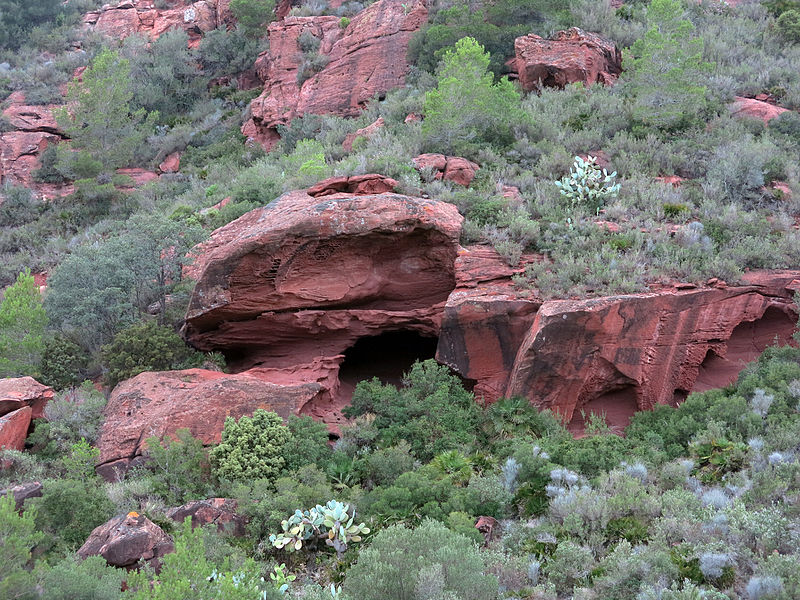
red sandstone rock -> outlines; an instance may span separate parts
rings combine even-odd
[[[20,378],[8,378],[0,379],[0,416],[27,406],[32,409],[31,418],[35,419],[44,417],[44,409],[48,401],[55,397],[52,388],[39,383],[31,377],[22,377]]]
[[[274,411],[285,418],[292,414],[297,414],[304,405],[317,396],[321,389],[318,384],[312,383],[284,386],[268,383],[245,373],[234,375],[199,369],[191,369],[182,371],[152,372],[143,373],[118,385],[114,390],[104,411],[105,418],[97,445],[100,451],[98,474],[113,480],[116,471],[124,471],[132,459],[143,453],[146,437],[173,435],[178,429],[187,428],[205,444],[219,443],[224,421],[227,416],[238,418],[251,415],[258,408]]]
[[[667,176],[654,177],[656,181],[675,187],[680,187],[686,179],[682,177],[675,175],[671,175]]]
[[[368,139],[378,131],[384,127],[385,123],[383,118],[379,117],[376,121],[367,126],[347,135],[342,145],[345,150],[349,152],[352,151],[352,147],[355,140],[361,137]]]
[[[748,274],[744,285],[737,287],[670,291],[582,300],[559,300],[544,302],[518,352],[506,391],[506,396],[523,395],[538,407],[554,409],[579,429],[582,425],[580,408],[587,413],[605,411],[611,424],[621,429],[636,410],[650,409],[657,404],[677,404],[689,393],[727,385],[733,381],[746,362],[753,360],[777,337],[781,343],[789,342],[797,319],[792,287],[800,272],[756,272]]]
[[[133,180],[133,187],[139,187],[158,179],[158,175],[155,173],[142,168],[123,168],[116,171],[117,174],[129,177]]]
[[[461,250],[455,263],[457,287],[449,296],[443,312],[436,357],[439,362],[447,365],[466,379],[475,381],[474,391],[476,398],[490,403],[503,396],[509,375],[514,365],[517,350],[533,321],[541,301],[535,297],[524,296],[512,285],[511,276],[525,271],[525,266],[538,259],[531,255],[525,256],[519,267],[512,268],[489,246],[470,246]]]
[[[39,156],[50,143],[57,143],[62,140],[60,136],[40,131],[11,131],[0,134],[0,181],[4,182],[9,181],[29,187],[35,187],[31,174],[40,167]]]
[[[10,95],[8,99],[12,103],[2,113],[5,118],[14,129],[25,132],[42,132],[62,136],[61,131],[52,112],[56,105],[25,105],[24,95],[18,91]]]
[[[494,539],[496,533],[499,533],[499,522],[494,517],[488,516],[480,516],[475,526],[484,537],[486,546]]]
[[[440,154],[433,154],[429,153],[418,156],[411,160],[417,170],[430,169],[434,174],[434,178],[448,180],[463,186],[468,186],[474,178],[477,171],[480,167],[475,163],[460,157],[447,156]]]
[[[166,514],[167,517],[180,523],[184,521],[186,517],[191,517],[192,527],[202,526],[215,524],[220,532],[226,532],[239,537],[245,535],[246,518],[236,513],[237,501],[233,499],[219,498],[213,498],[206,500],[192,501],[179,507],[169,509]]]
[[[181,152],[174,152],[166,157],[159,165],[159,171],[163,173],[174,173],[180,171],[180,166]]]
[[[144,562],[157,568],[162,557],[174,550],[172,539],[159,527],[144,516],[131,511],[128,515],[115,517],[94,529],[84,544],[77,552],[78,556],[85,559],[89,556],[99,555],[106,559],[109,565],[117,567],[133,568]]]
[[[20,451],[23,450],[31,419],[31,408],[26,406],[0,417],[0,449],[16,450]]]
[[[29,482],[8,487],[0,490],[0,498],[10,494],[14,496],[17,510],[22,510],[25,501],[30,498],[42,497],[42,484],[39,482]]]
[[[367,174],[363,175],[334,177],[323,180],[307,190],[308,195],[317,198],[342,193],[357,195],[363,195],[380,194],[393,192],[399,184],[396,180],[379,174]]]
[[[533,91],[541,86],[562,88],[569,84],[579,82],[589,85],[596,83],[608,85],[613,83],[621,72],[622,54],[613,42],[597,34],[586,32],[574,27],[567,30],[558,32],[550,39],[544,39],[534,34],[530,34],[516,39],[514,66],[519,75],[519,80],[524,91]]]
[[[115,6],[105,5],[101,10],[88,13],[84,18],[84,23],[88,30],[98,32],[110,38],[120,40],[135,34],[141,34],[154,39],[173,29],[183,29],[190,37],[190,46],[196,46],[203,34],[216,28],[221,25],[230,26],[234,23],[228,0],[200,0],[188,6],[181,2],[172,2],[169,8],[162,9],[156,8],[150,0],[121,1]]]
[[[260,143],[269,151],[278,139],[276,127],[304,114],[333,114],[341,116],[356,116],[369,99],[403,85],[408,67],[406,60],[408,43],[412,35],[426,22],[428,12],[423,1],[415,0],[404,5],[392,0],[379,0],[352,18],[350,25],[344,30],[339,25],[339,18],[334,16],[292,17],[271,24],[268,29],[270,49],[260,56],[256,64],[257,73],[265,83],[264,92],[250,104],[252,118],[243,125],[243,134]],[[306,30],[321,41],[319,53],[329,58],[326,66],[299,85],[297,75],[303,59],[298,47],[298,38]]]
[[[749,98],[736,97],[734,101],[730,106],[731,113],[734,117],[745,118],[758,119],[762,120],[765,124],[788,110],[763,101]]]
[[[337,373],[345,351],[361,338],[396,330],[416,331],[429,336],[437,335],[442,306],[455,284],[454,265],[462,218],[451,204],[388,193],[362,196],[339,194],[316,199],[301,191],[288,193],[265,208],[255,210],[215,232],[199,250],[200,256],[189,272],[197,282],[190,304],[185,330],[186,338],[198,348],[213,348],[228,353],[234,369],[253,369],[252,374],[274,381],[313,381],[324,386],[328,395],[304,407],[301,412],[322,417],[328,422],[340,422]]]

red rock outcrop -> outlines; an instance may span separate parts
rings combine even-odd
[[[162,173],[174,173],[180,170],[181,152],[174,152],[165,157],[165,158],[159,165],[159,171]]]
[[[151,372],[143,373],[118,385],[114,390],[104,411],[105,418],[97,444],[100,451],[97,472],[107,479],[113,479],[117,472],[124,472],[132,460],[141,455],[148,437],[174,435],[178,429],[186,428],[205,444],[219,443],[226,416],[237,418],[250,415],[259,408],[275,411],[285,418],[300,411],[302,407],[320,393],[321,388],[316,382],[286,386],[270,383],[246,373],[235,375],[199,369],[190,369],[185,371]]]
[[[13,494],[15,501],[17,510],[22,510],[25,501],[30,498],[40,497],[43,495],[42,490],[43,485],[39,482],[29,482],[10,486],[1,490],[0,491],[0,497],[3,497],[9,494]]]
[[[44,417],[44,409],[48,401],[55,397],[52,388],[39,383],[31,377],[23,377],[19,378],[8,378],[0,379],[0,416],[24,407],[30,407],[32,411],[31,418],[35,419]]]
[[[730,111],[732,116],[740,118],[744,118],[757,119],[761,120],[766,124],[774,118],[787,111],[788,109],[776,106],[770,103],[751,98],[735,97],[734,101],[730,106]]]
[[[369,139],[371,137],[378,131],[384,127],[385,123],[383,117],[379,117],[376,121],[365,127],[357,130],[353,133],[348,134],[342,144],[343,148],[347,151],[350,152],[356,139],[361,138]]]
[[[607,85],[614,83],[622,70],[622,55],[614,42],[596,34],[574,27],[567,30],[558,32],[550,39],[545,39],[532,33],[515,39],[515,58],[512,62],[514,70],[518,73],[520,83],[525,91],[537,90],[540,86],[563,88],[569,84],[579,82],[589,85],[596,83]]]
[[[330,424],[341,420],[337,406],[338,370],[346,351],[359,339],[393,331],[413,331],[432,337],[438,334],[442,307],[455,284],[454,266],[462,219],[454,205],[389,193],[361,196],[338,194],[316,199],[300,191],[287,194],[263,209],[256,209],[217,231],[200,249],[201,256],[190,272],[197,283],[187,312],[185,337],[198,348],[214,348],[227,354],[231,366],[277,383],[288,381],[314,381],[326,388],[326,396],[305,406],[301,412],[321,416]]]
[[[316,198],[342,193],[356,195],[380,194],[393,192],[399,184],[396,180],[379,174],[365,174],[366,175],[332,177],[324,180],[307,189],[307,194]]]
[[[412,161],[416,170],[430,169],[434,174],[435,180],[448,180],[466,187],[470,185],[480,167],[479,165],[462,157],[446,156],[441,154],[428,153],[417,156]]]
[[[85,27],[90,31],[94,31],[119,41],[134,34],[141,34],[154,39],[173,29],[182,29],[188,34],[190,47],[197,45],[203,34],[223,25],[230,26],[233,22],[228,0],[200,0],[188,5],[179,0],[171,0],[171,7],[163,9],[156,8],[151,0],[124,0],[114,5],[105,5],[99,10],[88,13],[84,16]]]
[[[184,521],[186,517],[191,517],[192,528],[213,524],[217,526],[218,531],[230,533],[235,536],[241,536],[245,535],[246,520],[243,516],[236,513],[237,501],[233,499],[219,498],[213,498],[206,500],[192,501],[179,507],[169,509],[166,514],[167,517],[180,523]]]
[[[86,541],[77,553],[82,559],[97,555],[102,556],[111,567],[134,568],[145,562],[158,569],[161,558],[175,549],[172,539],[159,527],[144,516],[132,511],[126,515],[115,517],[94,529]]]
[[[262,144],[267,150],[271,149],[279,138],[276,128],[304,114],[333,114],[341,116],[356,116],[368,100],[403,85],[408,67],[406,56],[409,39],[427,20],[427,10],[422,0],[402,4],[394,0],[379,0],[352,18],[350,24],[342,29],[336,16],[290,17],[271,24],[268,29],[270,49],[260,56],[256,64],[257,73],[265,85],[263,94],[251,102],[251,117],[242,128],[243,134]],[[298,39],[303,32],[308,32],[320,41],[319,53],[329,61],[320,71],[298,84],[298,72],[304,65],[304,57],[298,46]]]
[[[475,382],[473,390],[477,398],[491,403],[504,395],[509,375],[514,366],[517,350],[528,331],[542,302],[534,296],[521,293],[513,284],[511,277],[524,271],[527,264],[538,260],[536,256],[526,254],[519,267],[512,268],[489,246],[470,246],[461,250],[455,263],[457,287],[450,295],[444,308],[436,355],[436,359],[467,379]]]
[[[31,420],[31,408],[26,406],[0,417],[0,449],[15,450],[19,451],[23,450]]]
[[[554,409],[577,427],[581,426],[580,409],[597,412],[605,411],[611,424],[622,428],[635,410],[651,409],[656,404],[677,404],[691,391],[699,391],[732,383],[745,364],[755,358],[777,338],[782,344],[790,341],[797,318],[793,295],[800,286],[800,271],[787,272],[756,272],[748,274],[742,286],[678,290],[581,300],[558,300],[545,302],[538,311],[533,324],[519,348],[506,391],[506,396],[525,396],[538,407]]]

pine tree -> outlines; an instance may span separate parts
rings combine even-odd
[[[0,309],[0,377],[28,375],[34,376],[38,374],[42,353],[44,349],[44,333],[47,322],[47,318],[39,291],[29,269],[18,275],[16,282],[6,290]]]

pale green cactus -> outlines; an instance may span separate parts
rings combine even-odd
[[[326,545],[333,547],[340,558],[347,548],[348,543],[362,541],[362,536],[370,532],[363,522],[359,524],[354,524],[355,510],[346,504],[331,499],[325,506],[320,505],[305,511],[296,510],[295,513],[281,523],[283,531],[278,534],[272,534],[269,539],[274,547],[291,551],[301,550],[304,545],[315,544],[320,540],[324,540]]]
[[[579,206],[583,206],[595,210],[599,208],[605,198],[616,196],[620,189],[620,183],[613,183],[617,175],[616,171],[610,174],[604,169],[600,169],[596,164],[596,157],[588,156],[586,160],[576,156],[569,176],[565,176],[559,181],[554,182],[560,189],[561,194],[569,198],[573,209]]]

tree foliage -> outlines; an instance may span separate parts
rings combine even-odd
[[[12,600],[17,600],[36,597],[34,593],[35,580],[29,569],[32,565],[31,550],[44,539],[45,535],[36,529],[35,519],[36,515],[36,509],[28,509],[21,513],[17,511],[16,504],[13,494],[9,493],[4,496],[0,496],[0,597]]]
[[[6,290],[0,308],[0,376],[5,377],[27,375],[38,376],[44,344],[44,334],[47,323],[47,317],[43,307],[41,295],[32,275],[27,270],[18,274],[16,282]]]
[[[514,142],[513,125],[528,120],[520,106],[521,96],[506,77],[494,83],[494,76],[488,70],[490,58],[481,45],[472,38],[466,37],[458,41],[454,48],[445,52],[439,72],[437,88],[426,93],[424,108],[423,134],[426,146],[431,150],[448,154],[471,155],[482,145],[507,146]]]
[[[265,26],[274,16],[275,0],[231,0],[230,4],[230,8],[239,25],[251,36],[255,37],[259,37],[265,33]]]
[[[707,87],[702,84],[713,70],[713,64],[703,60],[704,41],[695,35],[693,24],[683,16],[684,8],[680,0],[653,0],[648,9],[647,16],[648,30],[644,37],[636,41],[624,61],[624,90],[630,104],[631,115],[634,122],[645,128],[652,128],[667,132],[677,131],[698,125],[704,121],[710,110]]]

